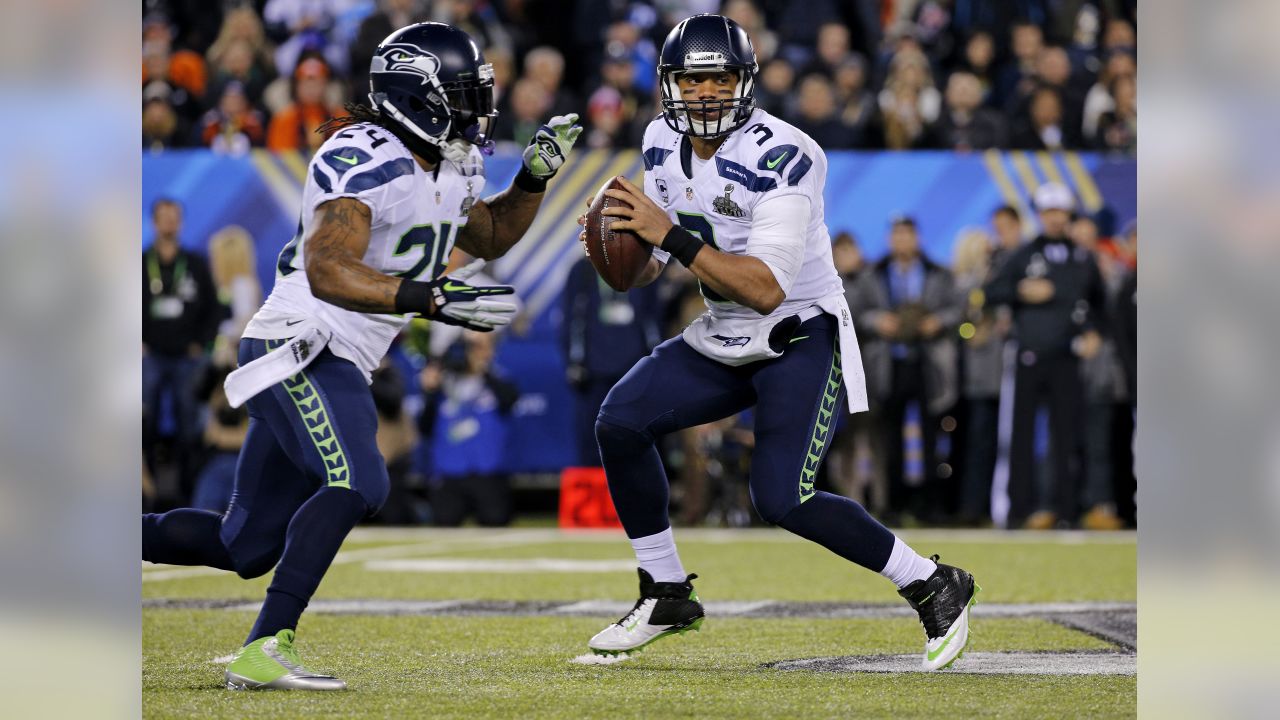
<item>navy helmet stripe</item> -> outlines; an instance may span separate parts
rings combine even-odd
[[[349,178],[345,186],[345,192],[361,192],[378,187],[404,175],[411,175],[414,170],[414,162],[407,158],[399,158],[382,164],[371,170],[366,171]]]

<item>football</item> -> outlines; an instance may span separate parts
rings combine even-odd
[[[622,206],[631,207],[626,202],[604,195],[607,189],[622,189],[616,177],[612,177],[596,194],[587,213],[586,241],[590,259],[597,272],[612,289],[622,292],[631,288],[644,270],[652,253],[653,246],[643,241],[632,231],[612,231],[611,226],[617,217],[601,214],[606,207]]]

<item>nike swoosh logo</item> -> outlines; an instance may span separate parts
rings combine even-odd
[[[948,645],[951,639],[954,638],[954,634],[948,637],[947,637],[943,644],[935,651],[929,652],[927,654],[928,660],[931,662],[941,655]]]
[[[349,165],[354,165],[359,162],[359,158],[355,157],[349,158],[341,156],[335,156],[335,160],[336,159],[345,163]]]
[[[299,323],[304,321],[300,320],[289,321],[285,321],[287,326],[292,326]]]
[[[638,624],[639,620],[638,619],[625,628],[626,631],[630,632],[634,630],[634,629]]]
[[[443,287],[443,290],[450,292],[454,292],[470,290],[471,287],[463,284],[459,284],[451,282],[446,282]]]
[[[789,155],[789,151],[782,154],[782,155],[776,158],[772,161],[766,162],[767,169],[773,169],[780,163]]]

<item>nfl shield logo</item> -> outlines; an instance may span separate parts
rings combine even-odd
[[[686,197],[687,201],[693,201],[693,191],[692,187],[686,187],[685,192]]]

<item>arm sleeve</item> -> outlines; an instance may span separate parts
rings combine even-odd
[[[996,274],[984,287],[985,306],[990,307],[1001,305],[1013,306],[1017,304],[1017,273],[1024,271],[1023,252],[1016,252],[1003,263]]]
[[[806,231],[809,223],[811,203],[807,196],[799,193],[764,197],[754,208],[746,254],[764,262],[769,268],[784,294],[789,294],[804,260]]]

